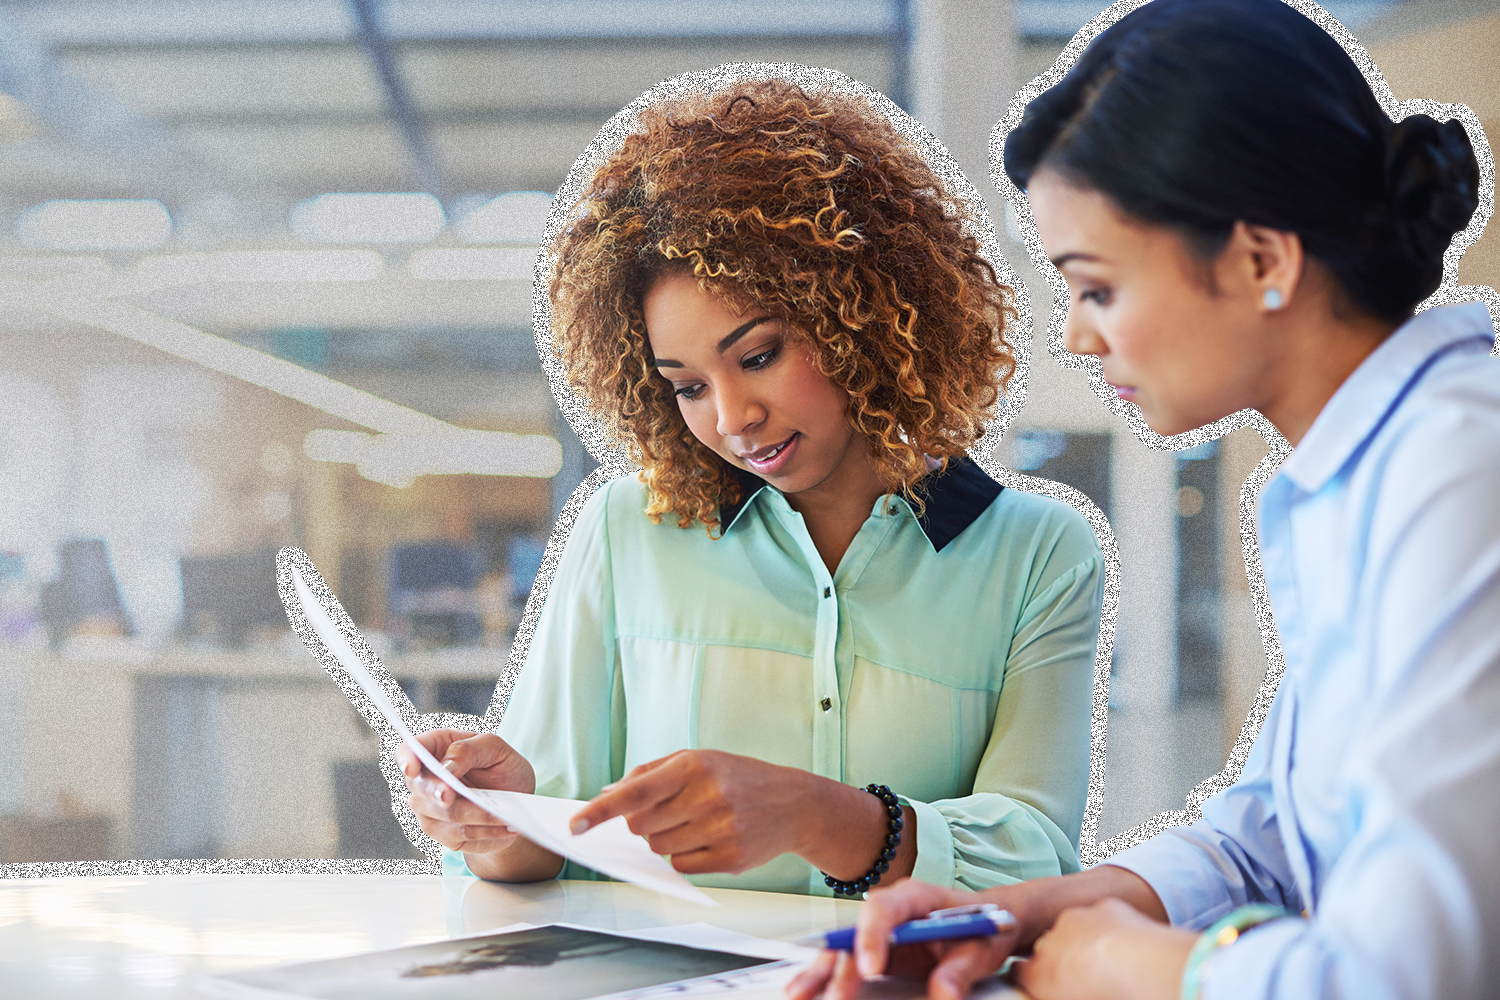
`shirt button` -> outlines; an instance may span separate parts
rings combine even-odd
[[[830,711],[832,706],[831,698],[824,697],[821,702],[821,707],[824,712]]]
[[[825,587],[823,592],[823,596],[825,599],[831,596],[831,587]]]

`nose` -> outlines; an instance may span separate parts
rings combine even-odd
[[[1072,354],[1081,355],[1101,356],[1107,352],[1107,346],[1094,325],[1082,315],[1083,310],[1076,305],[1070,309],[1064,325],[1062,339],[1064,348]]]
[[[721,437],[736,437],[742,435],[763,421],[766,416],[766,409],[749,387],[741,384],[733,384],[738,380],[730,380],[730,384],[722,384],[715,387],[717,421],[716,429]]]

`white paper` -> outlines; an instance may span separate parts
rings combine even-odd
[[[629,931],[611,931],[611,933],[640,939],[761,958],[802,962],[811,962],[819,953],[818,949],[752,935],[719,927],[703,922]]]
[[[616,817],[575,837],[567,824],[585,803],[580,801],[468,787],[450,773],[415,737],[294,565],[291,571],[296,594],[310,627],[430,772],[461,794],[534,843],[611,877],[650,888],[675,898],[711,906],[720,905],[692,884],[650,848],[645,839],[631,832],[623,817]]]
[[[595,1000],[677,1000],[730,996],[750,1000],[782,1000],[787,983],[803,968],[803,963],[789,962],[773,962],[769,964],[725,972],[715,975],[606,995]],[[912,1000],[921,995],[913,994]]]

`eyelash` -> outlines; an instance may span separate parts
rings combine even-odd
[[[1109,289],[1098,288],[1093,289],[1089,289],[1081,293],[1079,297],[1080,302],[1085,302],[1092,301],[1101,306],[1108,304],[1110,293]]]
[[[779,356],[781,346],[777,345],[747,359],[742,363],[742,367],[750,371],[758,371],[770,366]]]
[[[758,371],[763,370],[775,362],[780,355],[781,347],[777,345],[747,359],[741,364],[746,371]],[[704,387],[702,382],[674,389],[674,395],[689,401],[698,399]]]

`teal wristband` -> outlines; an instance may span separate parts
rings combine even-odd
[[[1253,904],[1237,908],[1202,932],[1190,951],[1185,964],[1181,984],[1181,1000],[1200,1000],[1202,984],[1201,977],[1206,959],[1215,952],[1234,943],[1243,932],[1269,921],[1294,915],[1281,907],[1265,904]]]

